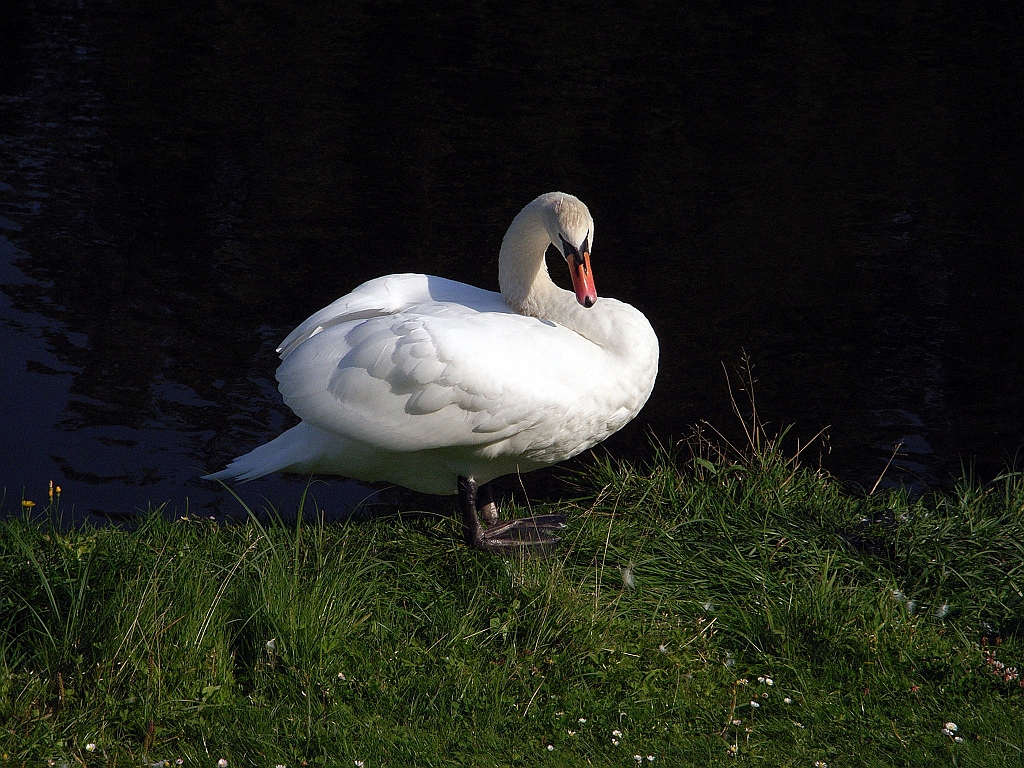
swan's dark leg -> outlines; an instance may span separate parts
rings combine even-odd
[[[489,527],[499,522],[498,510],[493,498],[492,488],[490,483],[486,483],[482,486],[478,487],[477,500],[477,508],[481,520],[484,526]]]
[[[463,519],[463,533],[466,544],[471,547],[475,547],[482,536],[482,528],[476,511],[477,503],[478,487],[475,481],[459,475],[457,483],[458,487],[459,503]]]
[[[552,551],[561,539],[555,533],[565,527],[565,515],[547,515],[503,521],[499,518],[488,483],[479,488],[474,480],[459,476],[458,481],[459,501],[463,519],[463,534],[468,546],[490,552],[509,552],[514,550],[544,553]],[[481,516],[486,526],[481,525]]]

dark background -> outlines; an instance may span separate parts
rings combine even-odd
[[[495,289],[499,240],[515,213],[538,193],[559,189],[582,197],[597,220],[593,262],[599,293],[627,300],[646,312],[661,339],[662,361],[655,394],[636,422],[606,444],[615,456],[649,457],[649,433],[668,445],[704,420],[737,437],[724,373],[747,353],[756,367],[758,408],[774,429],[791,422],[802,443],[829,425],[824,467],[853,486],[872,487],[899,440],[905,445],[885,480],[915,488],[942,487],[970,464],[984,480],[1013,465],[1024,440],[1024,263],[1021,250],[1024,28],[1014,3],[604,3],[357,3],[14,0],[0,11],[0,480],[8,513],[23,495],[41,502],[52,478],[78,513],[123,513],[168,501],[170,511],[224,514],[239,506],[225,491],[196,479],[294,423],[275,391],[273,348],[296,323],[367,278],[392,272],[425,271]],[[241,487],[247,501],[293,505],[306,480],[275,477]],[[318,502],[333,508],[366,493],[353,484],[316,484]],[[541,480],[530,491],[535,499],[559,493],[562,486]]]

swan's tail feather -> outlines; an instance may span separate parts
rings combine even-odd
[[[321,431],[304,423],[300,423],[268,443],[258,447],[246,454],[235,459],[223,470],[203,476],[203,479],[225,481],[231,480],[244,481],[252,480],[276,472],[284,471],[297,472],[312,472],[319,459],[322,446]]]

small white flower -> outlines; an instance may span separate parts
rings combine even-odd
[[[944,619],[949,613],[952,607],[947,603],[942,603],[935,611],[935,617],[939,619]]]
[[[547,751],[554,751],[555,748],[553,744],[548,744],[547,747]]]
[[[733,719],[732,721],[732,725],[737,726],[738,726],[742,723],[741,719]]]
[[[750,703],[751,708],[760,708],[760,703],[755,700],[751,700]]]
[[[346,678],[343,672],[338,672],[337,674],[337,678],[342,681],[346,680]]]
[[[622,736],[622,732],[620,730],[616,729],[612,731],[612,736],[616,738],[620,738]]]
[[[963,738],[959,736],[954,736],[954,741],[957,743],[963,743]]]
[[[648,762],[654,762],[656,758],[655,757],[654,755],[648,755],[647,758]]]
[[[270,638],[265,644],[266,649],[268,653],[274,653],[276,650],[276,638]]]
[[[217,764],[219,768],[226,768],[228,764],[228,761],[224,758],[220,758],[222,759],[219,759]]]
[[[576,733],[576,731],[572,730],[567,730],[567,734],[570,736],[574,736]]]
[[[286,768],[286,765],[282,764],[276,764],[275,768]]]
[[[958,728],[957,724],[953,722],[946,722],[944,725],[944,729],[953,732],[957,732]]]
[[[641,755],[637,754],[635,756],[634,754],[634,759],[638,764],[643,762],[643,758]]]
[[[176,759],[175,763],[180,766],[184,764],[184,762],[183,758],[180,758],[180,757]]]
[[[773,686],[774,685],[774,681],[771,677],[766,677],[765,679],[765,683],[769,686]]]
[[[792,699],[789,697],[785,697],[783,700],[785,704],[790,704],[792,703]]]
[[[906,608],[907,612],[911,615],[915,614],[918,606],[918,601],[915,600],[911,600],[906,603]]]
[[[354,762],[355,768],[364,768],[364,761],[356,759]]]
[[[587,722],[586,718],[581,717],[577,719],[579,723],[584,724]]]
[[[668,652],[668,648],[666,644],[659,644],[658,649],[659,652],[663,653],[663,654]]]
[[[759,683],[764,683],[766,678],[763,676],[757,676],[759,677],[757,679]]]
[[[90,752],[95,751],[97,747],[95,743],[91,742],[86,744],[85,749]]]
[[[611,740],[612,745],[617,747],[620,743],[619,739],[613,738]]]

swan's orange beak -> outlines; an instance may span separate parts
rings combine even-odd
[[[590,267],[589,251],[583,251],[580,255],[571,254],[567,260],[576,297],[581,305],[588,308],[594,305],[597,300],[596,287]]]

